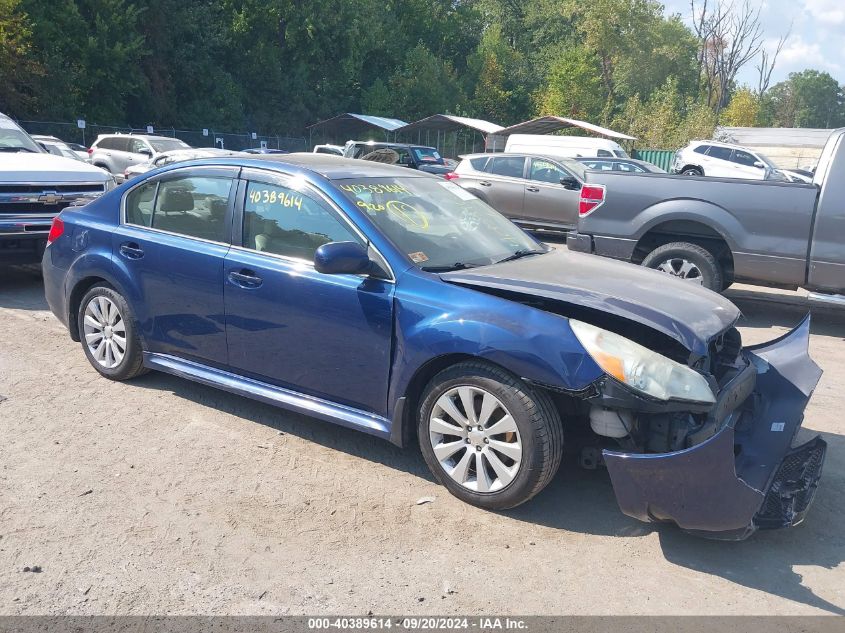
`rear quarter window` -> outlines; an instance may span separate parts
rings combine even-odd
[[[484,156],[486,157],[481,157],[470,159],[469,162],[473,170],[481,172],[485,171],[489,161],[491,157]]]

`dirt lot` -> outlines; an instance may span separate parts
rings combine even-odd
[[[673,527],[643,525],[618,512],[606,471],[582,471],[570,462],[539,498],[515,511],[496,515],[462,504],[433,483],[419,455],[358,434],[158,373],[127,383],[113,383],[99,377],[45,306],[39,280],[29,273],[0,272],[0,395],[7,397],[0,405],[0,614],[267,614],[382,613],[435,614],[488,612],[529,614],[764,614],[845,613],[845,437],[845,310],[815,312],[811,352],[826,372],[807,411],[806,426],[822,433],[830,444],[825,477],[805,524],[791,530],[757,534],[744,543],[711,542],[687,536]],[[774,338],[796,323],[808,308],[796,294],[741,289],[732,295],[746,315],[741,327],[747,343]],[[424,496],[435,496],[434,503],[415,505]],[[40,573],[21,571],[39,565]]]

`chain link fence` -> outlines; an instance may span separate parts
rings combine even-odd
[[[257,148],[279,149],[294,152],[310,151],[305,137],[255,134],[253,139],[253,133],[241,133],[223,132],[208,128],[200,130],[186,130],[169,127],[154,127],[152,133],[161,136],[175,137],[194,147],[215,147],[234,150]],[[127,126],[104,125],[87,123],[83,129],[76,122],[27,121],[18,119],[17,123],[30,134],[54,136],[66,142],[79,144],[89,147],[100,134],[126,133],[145,134],[150,133],[147,127],[139,128]]]

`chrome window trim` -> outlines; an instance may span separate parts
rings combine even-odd
[[[385,279],[368,275],[354,275],[360,277],[379,279],[395,284],[396,276],[388,260],[360,229],[334,201],[318,188],[306,181],[304,185],[307,193],[314,193],[351,228],[352,232],[359,237],[368,250],[372,248],[386,268],[389,278]],[[295,263],[305,262],[310,268],[314,268],[313,261],[256,250],[245,246],[232,244],[232,248],[262,255],[267,255]],[[281,180],[294,178],[289,174],[253,167],[249,167],[253,171],[262,171]],[[241,174],[241,179],[247,184],[244,188],[244,203],[241,207],[242,212],[245,208],[246,192],[251,181],[248,175]],[[265,183],[272,186],[281,186],[296,191],[297,190],[285,185],[273,185],[273,183]],[[237,218],[238,201],[236,200],[235,209]],[[243,212],[240,218],[243,222]]]

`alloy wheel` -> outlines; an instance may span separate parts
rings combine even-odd
[[[700,268],[693,262],[684,258],[670,258],[660,263],[656,268],[657,270],[685,280],[697,283],[703,285],[703,277]]]
[[[480,493],[497,492],[510,484],[518,473],[523,457],[523,446],[516,422],[502,402],[491,393],[477,386],[456,386],[439,397],[432,409],[429,420],[429,437],[434,454],[443,470],[457,483],[469,490]]]
[[[101,366],[107,369],[112,369],[120,365],[124,358],[127,346],[125,325],[124,320],[116,304],[107,297],[100,295],[92,298],[86,306],[84,314],[84,333],[85,341],[92,358]]]

